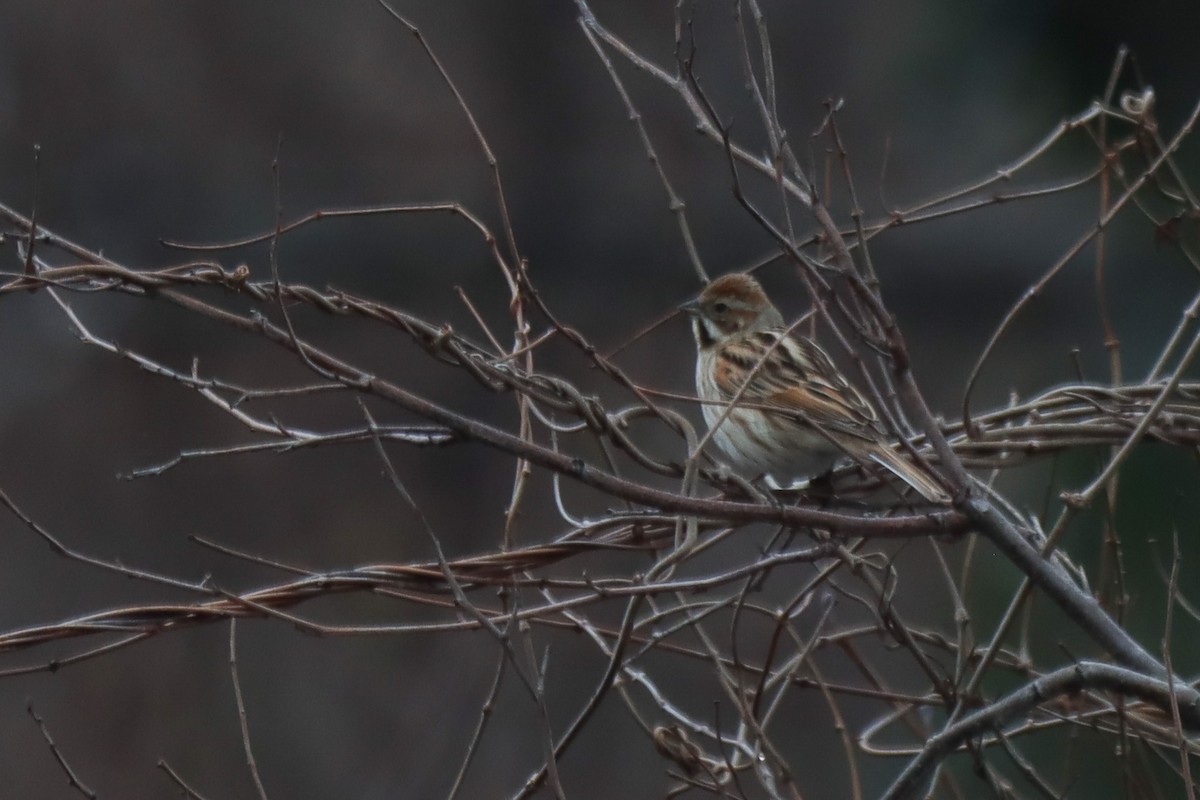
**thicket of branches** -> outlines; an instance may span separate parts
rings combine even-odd
[[[133,269],[51,231],[31,212],[0,206],[9,265],[0,303],[32,298],[68,321],[83,343],[203,398],[245,431],[237,443],[205,441],[127,476],[149,482],[198,460],[349,446],[372,451],[388,487],[409,511],[404,523],[427,555],[407,562],[300,568],[284,554],[247,552],[230,542],[196,539],[193,546],[268,569],[277,578],[255,586],[166,573],[96,555],[106,548],[67,543],[0,489],[0,502],[48,547],[92,571],[127,576],[161,598],[0,631],[5,677],[69,667],[203,626],[225,625],[248,774],[262,797],[271,796],[271,774],[254,760],[253,716],[238,685],[238,621],[253,619],[323,637],[471,637],[474,655],[495,664],[475,720],[457,722],[460,758],[436,767],[451,798],[487,785],[493,796],[590,796],[576,775],[610,762],[611,740],[591,731],[618,708],[638,747],[661,753],[660,772],[646,776],[642,796],[792,797],[1068,797],[1082,774],[1104,769],[1117,797],[1194,796],[1191,736],[1200,730],[1200,698],[1189,665],[1172,658],[1172,631],[1197,621],[1179,586],[1189,570],[1184,529],[1123,531],[1114,526],[1123,467],[1146,441],[1193,453],[1200,438],[1200,384],[1187,378],[1200,344],[1200,288],[1174,308],[1142,308],[1136,313],[1178,319],[1143,376],[1130,377],[1113,327],[1106,329],[1110,380],[1057,386],[985,411],[972,395],[995,347],[1022,324],[1022,311],[1066,270],[1089,257],[1106,326],[1105,273],[1128,267],[1106,259],[1104,243],[1116,218],[1200,271],[1193,244],[1200,206],[1176,159],[1191,140],[1200,104],[1175,131],[1159,131],[1153,90],[1134,85],[1121,52],[1102,95],[993,175],[882,218],[865,217],[834,101],[811,136],[785,131],[777,112],[787,93],[773,70],[770,33],[755,0],[736,4],[743,70],[767,153],[755,152],[698,80],[687,9],[678,10],[674,63],[655,63],[613,33],[579,0],[579,24],[631,118],[678,222],[699,286],[711,276],[693,239],[689,214],[640,119],[639,103],[678,103],[728,170],[730,192],[775,244],[760,267],[787,273],[815,310],[813,328],[902,436],[954,491],[949,507],[913,506],[850,465],[810,492],[777,493],[719,468],[691,398],[663,392],[594,343],[544,297],[507,212],[504,163],[434,47],[404,18],[390,17],[431,58],[474,133],[479,163],[491,170],[495,206],[484,214],[453,201],[312,212],[234,242],[171,245],[178,259],[156,268]],[[1095,194],[1099,214],[1008,310],[962,385],[961,412],[948,420],[931,412],[871,257],[872,241],[895,228],[1079,190]],[[482,313],[462,294],[479,326],[468,333],[360,293],[291,282],[277,245],[300,229],[379,214],[406,226],[447,213],[486,251],[510,294],[506,320]],[[75,300],[78,294],[136,297],[273,344],[274,358],[304,367],[306,380],[251,384],[211,371],[207,363],[172,363],[100,335]],[[510,466],[507,504],[480,554],[447,549],[428,500],[410,492],[404,476],[419,469],[428,447],[499,453]],[[424,393],[401,372],[380,371],[377,354],[347,351],[309,332],[320,315],[367,322],[420,347],[416,371],[450,367],[486,392],[488,408]],[[1102,455],[1085,486],[1045,479],[1046,502],[1033,510],[1002,488],[1005,471],[1034,459],[1081,452]],[[1163,541],[1163,603],[1134,635],[1122,558],[1130,539]],[[523,782],[509,786],[479,774],[478,750],[518,735],[540,743]],[[1025,174],[1052,149],[1084,141],[1091,166],[1048,183],[1022,183]],[[972,585],[997,556],[1021,577],[1006,598],[982,598]],[[592,370],[586,384],[545,371],[538,356],[552,343]],[[320,428],[289,421],[332,401],[351,411],[355,423]],[[557,663],[579,656],[594,665],[582,690],[564,692]],[[166,779],[189,797],[227,797],[227,787],[194,785],[168,762]],[[49,725],[42,729],[72,786],[91,794]],[[338,603],[346,595],[378,599],[387,621]],[[497,696],[515,690],[525,712],[491,715]],[[651,79],[656,96],[638,100],[625,84],[634,73]],[[266,244],[268,263],[240,265],[238,248]],[[550,517],[558,532],[532,540],[527,522]],[[1101,511],[1101,541],[1079,537]],[[1101,767],[1073,750],[1116,754]],[[470,503],[470,485],[446,495]]]

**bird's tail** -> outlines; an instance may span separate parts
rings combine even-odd
[[[868,456],[870,460],[883,467],[920,494],[929,502],[943,505],[951,502],[950,496],[937,482],[918,466],[900,456],[897,452],[886,445],[881,444],[878,448],[872,448]]]

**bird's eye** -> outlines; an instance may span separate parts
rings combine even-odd
[[[718,302],[713,305],[713,311],[719,314],[723,314],[728,311],[728,305],[723,302]]]

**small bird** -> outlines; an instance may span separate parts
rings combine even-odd
[[[828,355],[809,338],[789,332],[782,316],[753,277],[735,272],[712,281],[697,298],[680,307],[691,316],[698,351],[696,383],[706,423],[712,431],[712,440],[736,471],[770,476],[777,484],[825,471],[842,455],[882,466],[930,502],[944,504],[951,498],[930,475],[902,457],[888,444],[876,411],[836,368]]]

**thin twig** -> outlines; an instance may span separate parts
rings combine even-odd
[[[236,618],[230,618],[229,662],[232,681],[236,702],[242,742],[247,765],[260,800],[268,800],[268,796],[265,790],[252,749],[249,730],[248,716],[246,712],[238,671],[236,647]]]

